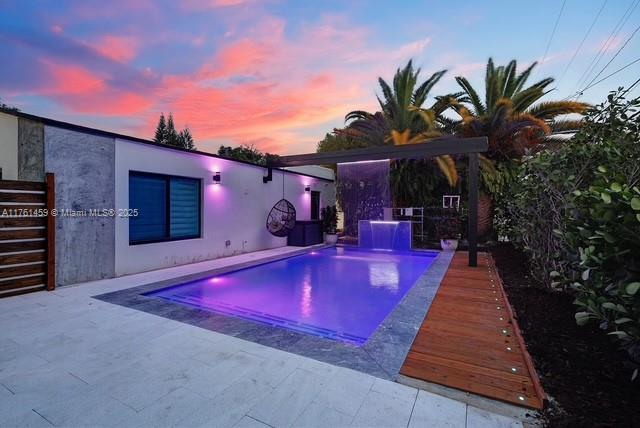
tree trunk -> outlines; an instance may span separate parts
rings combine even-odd
[[[478,204],[478,237],[482,239],[487,239],[492,235],[493,231],[494,208],[494,204],[491,196],[485,193],[481,193]]]

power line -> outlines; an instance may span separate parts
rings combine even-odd
[[[544,54],[542,59],[541,64],[543,64],[546,58],[557,29],[558,25],[564,9],[565,8],[566,0],[563,0],[563,2],[558,15],[555,22],[551,35],[546,46]]]
[[[631,15],[640,2],[640,0],[632,0],[630,4],[624,13],[620,18],[607,38],[601,46],[597,53],[576,83],[574,90],[579,94],[578,88],[585,84],[593,71],[597,66],[601,60],[610,44],[614,41],[620,31],[624,26]]]
[[[603,10],[607,4],[609,0],[605,0],[596,15],[587,31],[584,36],[575,52],[573,54],[569,62],[562,73],[560,77],[556,83],[556,87],[566,74],[568,70],[573,63],[576,57],[582,48],[586,40],[600,16]]]
[[[640,62],[640,58],[637,58],[637,59],[613,72],[601,79],[593,83],[586,87],[581,91],[579,93],[580,97],[581,96],[583,92],[589,89],[606,80],[616,74],[620,72],[634,64]],[[635,86],[636,82],[633,86]]]
[[[605,70],[619,54],[640,29],[640,26],[638,26],[624,43],[613,56],[594,78],[591,80],[587,86],[589,85],[601,75]]]

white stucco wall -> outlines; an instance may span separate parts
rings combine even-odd
[[[202,179],[202,238],[168,242],[134,245],[129,245],[129,224],[127,218],[117,218],[115,229],[115,267],[117,276],[199,261],[286,245],[286,238],[276,238],[268,233],[265,226],[267,214],[275,203],[283,197],[283,172],[274,171],[272,183],[263,184],[262,177],[267,173],[264,168],[227,161],[200,155],[180,152],[129,141],[116,139],[115,154],[115,208],[128,208],[129,192],[128,171],[139,171],[182,176]],[[304,190],[305,184],[321,193],[321,206],[335,203],[334,183],[285,172],[284,177],[284,197],[296,206],[298,220],[305,220],[310,218],[310,193]],[[221,172],[221,184],[212,184],[212,174],[217,171]],[[228,239],[230,246],[224,245]]]
[[[2,178],[8,180],[18,180],[18,118],[8,114],[0,113],[0,168],[2,168]]]

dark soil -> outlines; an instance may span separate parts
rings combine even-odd
[[[515,312],[526,343],[545,391],[552,399],[542,413],[547,427],[640,427],[640,376],[632,383],[631,378],[634,367],[630,362],[625,352],[618,350],[607,335],[595,326],[578,327],[574,318],[576,308],[573,304],[573,299],[569,294],[545,289],[529,275],[527,260],[523,254],[507,244],[500,244],[491,250],[510,301]]]

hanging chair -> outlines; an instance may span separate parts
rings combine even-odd
[[[266,224],[267,230],[273,235],[277,237],[285,237],[294,229],[296,218],[296,210],[292,203],[285,199],[280,199],[273,207],[269,213]]]

